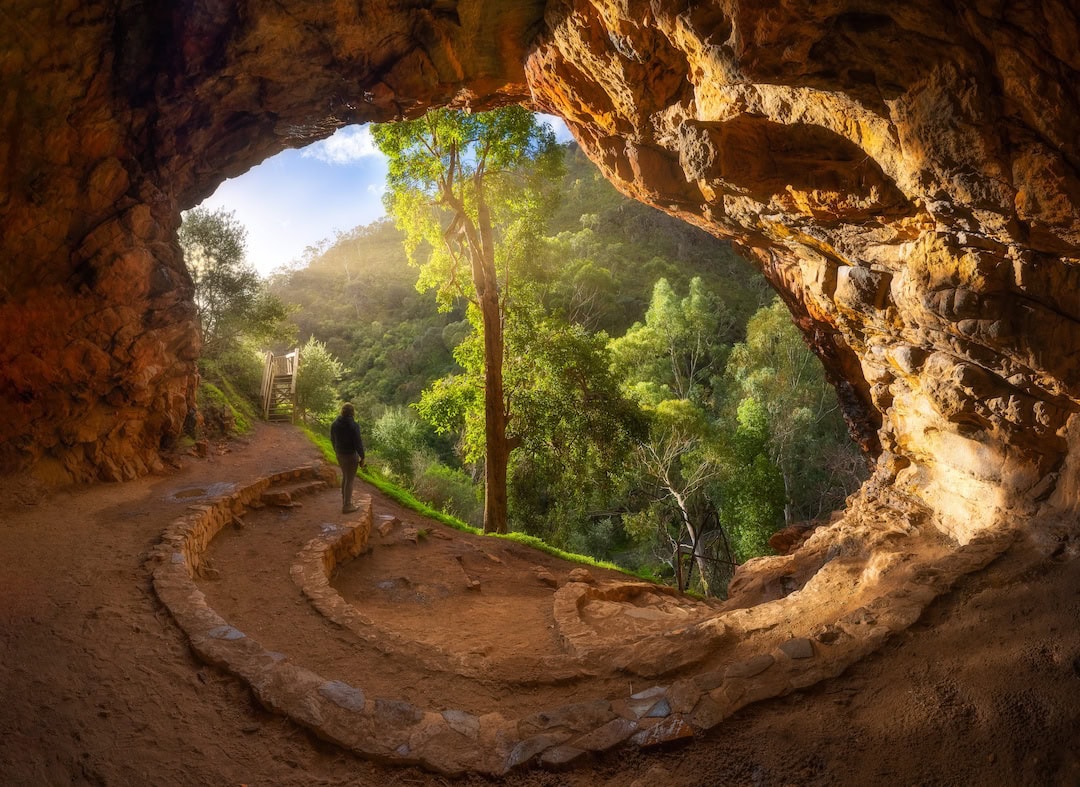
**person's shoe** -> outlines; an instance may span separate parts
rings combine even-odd
[[[356,506],[351,504],[343,507],[342,512],[344,514],[352,513],[357,511],[360,509]]]

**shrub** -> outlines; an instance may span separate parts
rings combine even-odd
[[[413,458],[416,453],[426,453],[425,431],[423,425],[415,415],[407,408],[398,406],[387,409],[374,423],[371,433],[373,447],[397,479],[408,483],[413,477]]]
[[[259,405],[264,364],[264,353],[253,343],[243,340],[213,358],[204,356],[198,363],[201,376],[221,388],[226,381],[237,394],[255,406]]]
[[[617,520],[609,517],[590,521],[583,526],[568,529],[563,544],[555,544],[571,552],[589,555],[598,559],[609,559],[616,550],[626,542],[626,536]]]
[[[309,423],[323,423],[332,419],[337,401],[336,380],[342,375],[342,364],[330,354],[323,343],[311,337],[300,349],[300,360],[296,380],[296,392],[297,406],[301,419]]]
[[[202,434],[197,436],[217,437],[245,433],[251,429],[252,412],[250,406],[239,398],[235,391],[225,383],[225,390],[204,379],[200,384],[197,393],[197,405],[202,417]]]
[[[466,473],[448,467],[421,453],[414,454],[413,478],[413,488],[417,497],[431,505],[476,527],[481,527],[483,523],[483,506],[479,489]]]

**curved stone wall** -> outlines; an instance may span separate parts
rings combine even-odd
[[[193,402],[197,346],[188,280],[174,239],[179,211],[272,153],[325,136],[344,123],[417,115],[429,106],[451,103],[480,109],[519,100],[563,116],[589,155],[623,191],[741,244],[781,294],[837,386],[854,434],[879,466],[867,492],[894,487],[915,495],[958,542],[1007,519],[1029,516],[1044,502],[1069,509],[1077,497],[1069,454],[1080,390],[1080,17],[1069,0],[1020,3],[766,0],[689,3],[679,0],[553,0],[547,3],[476,0],[396,7],[373,1],[316,5],[291,1],[166,5],[15,0],[5,5],[0,33],[4,131],[0,146],[0,467],[58,479],[129,478],[153,468],[158,448],[176,435]]]
[[[571,578],[551,596],[560,652],[520,655],[536,669],[500,671],[498,662],[455,659],[437,651],[420,659],[423,668],[450,681],[468,676],[521,689],[527,711],[502,708],[479,714],[475,708],[420,707],[397,697],[375,697],[369,688],[319,673],[292,654],[270,650],[211,608],[195,580],[218,571],[207,567],[206,553],[216,535],[261,500],[291,505],[293,495],[324,490],[336,472],[323,466],[299,468],[271,475],[203,505],[195,505],[169,525],[147,559],[155,590],[201,658],[244,680],[261,704],[332,742],[365,757],[452,774],[474,771],[497,776],[530,763],[560,769],[621,746],[653,747],[685,739],[715,727],[743,707],[833,678],[917,620],[927,605],[964,575],[984,567],[1014,542],[1015,529],[983,534],[955,549],[916,516],[883,524],[866,514],[815,532],[802,555],[766,561],[772,570],[793,576],[800,558],[833,555],[797,592],[746,608],[735,601],[745,586],[724,606],[702,605],[692,613],[642,626],[644,609],[634,602],[643,594],[674,597],[674,591],[632,580],[592,580],[587,571]],[[370,620],[361,600],[353,606],[329,584],[332,572],[369,550],[373,519],[372,498],[365,499],[356,517],[334,525],[310,519],[311,534],[289,569],[293,581],[312,606],[298,613],[294,597],[262,598],[282,616],[319,613],[354,640],[408,663],[427,646]],[[554,707],[536,707],[536,695],[521,683],[553,682],[565,688],[565,700]],[[618,674],[617,683],[589,682],[603,673]],[[645,678],[650,687],[634,691],[635,678]],[[594,617],[588,608],[597,603],[607,606]],[[851,542],[866,546],[862,553],[850,549]],[[613,617],[611,606],[624,607]]]

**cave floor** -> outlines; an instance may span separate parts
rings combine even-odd
[[[191,784],[488,784],[480,775],[453,780],[409,768],[379,765],[348,754],[260,707],[242,682],[195,659],[185,638],[152,591],[145,561],[165,523],[214,490],[318,458],[301,433],[287,426],[261,426],[249,439],[216,448],[206,460],[182,456],[169,474],[123,484],[67,489],[46,494],[29,482],[9,481],[0,491],[0,697],[0,778],[4,783]],[[1080,782],[1080,575],[1071,547],[1048,560],[1023,540],[987,568],[963,578],[913,625],[833,680],[745,708],[706,734],[670,749],[647,752],[625,749],[564,774],[536,770],[511,773],[497,783],[535,785],[838,784],[866,784],[892,780],[924,784],[1063,784]],[[518,555],[468,549],[461,562],[417,554],[435,544],[463,546],[452,536],[388,545],[379,571],[340,571],[334,585],[346,598],[367,600],[372,615],[413,629],[414,638],[453,642],[463,625],[472,626],[469,641],[496,659],[502,647],[521,647],[499,636],[508,627],[480,603],[484,590],[543,561]],[[266,615],[257,592],[274,592],[268,583],[235,584],[234,562],[251,557],[257,535],[272,536],[282,513],[269,510],[210,549],[217,578],[199,584],[218,608],[236,615]],[[423,670],[404,668],[379,677],[396,697],[425,694]],[[546,588],[529,575],[521,609],[545,631]],[[487,702],[471,698],[464,678],[458,685],[438,687],[448,703]],[[462,590],[456,570],[481,579],[481,592]],[[307,515],[334,502],[329,495],[305,503]],[[438,606],[452,597],[473,608],[455,612]],[[573,568],[552,559],[549,570],[558,575]],[[303,533],[284,536],[292,553]]]
[[[308,540],[348,519],[340,514],[340,490],[328,489],[301,497],[289,507],[268,506],[244,513],[242,528],[226,526],[209,545],[197,584],[211,609],[268,650],[281,653],[325,678],[362,688],[366,695],[405,701],[421,708],[453,709],[477,716],[497,712],[513,718],[575,702],[632,693],[655,686],[655,679],[577,664],[563,652],[553,601],[557,586],[565,586],[571,572],[587,572],[588,584],[608,582],[640,588],[632,604],[591,600],[582,609],[607,643],[633,642],[649,634],[707,619],[717,605],[649,590],[652,586],[616,571],[576,565],[514,542],[466,533],[425,519],[358,481],[354,498],[372,498],[376,527],[365,552],[334,570],[331,585],[364,619],[365,639],[316,612],[290,577],[290,568]]]

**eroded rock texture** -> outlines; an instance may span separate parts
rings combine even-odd
[[[378,2],[193,2],[181,4],[12,0],[0,6],[0,365],[0,473],[32,468],[50,480],[133,478],[156,466],[159,448],[176,438],[193,403],[199,345],[188,277],[175,240],[180,210],[198,203],[218,185],[282,149],[323,138],[345,123],[388,119],[452,100],[485,104],[528,99],[523,68],[525,45],[540,31],[543,4],[512,2],[408,3],[392,6]]]
[[[743,245],[781,293],[836,383],[854,432],[879,465],[870,490],[893,488],[920,498],[960,541],[1006,517],[1024,516],[1041,500],[1075,500],[1068,427],[1080,401],[1080,41],[1078,12],[1071,0],[884,3],[871,0],[555,1],[546,4],[487,0],[417,3],[200,2],[169,4],[13,0],[0,13],[3,133],[0,137],[0,343],[0,466],[85,479],[130,477],[153,465],[159,444],[175,436],[192,400],[196,352],[190,288],[174,239],[179,209],[195,204],[218,184],[281,149],[325,136],[341,124],[419,114],[427,106],[456,102],[482,108],[520,99],[564,116],[584,147],[620,189]]]
[[[880,463],[874,482],[913,492],[938,513],[940,524],[960,541],[1052,493],[1068,446],[1068,424],[1080,400],[1080,179],[1080,19],[1072,2],[915,4],[797,0],[701,3],[570,0],[550,4],[547,32],[529,61],[529,78],[540,106],[565,116],[592,157],[622,190],[744,245],[782,295],[838,385],[853,431]]]

